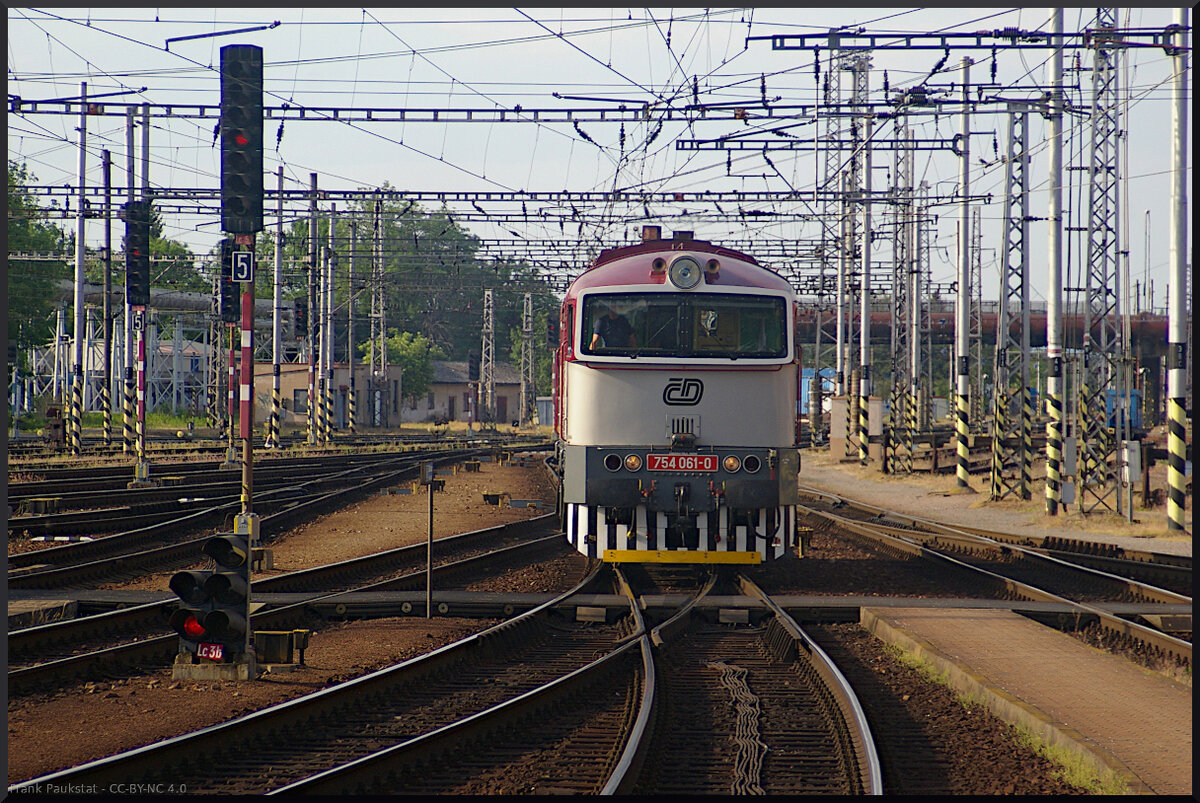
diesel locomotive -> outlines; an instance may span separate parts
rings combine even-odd
[[[790,283],[746,254],[693,238],[692,232],[678,232],[664,240],[658,227],[646,226],[640,243],[604,251],[569,287],[560,309],[559,342],[554,361],[554,408],[557,465],[560,472],[559,511],[567,538],[578,552],[609,562],[706,563],[759,563],[775,560],[793,547],[799,454],[796,443],[799,358],[795,344],[796,302]]]

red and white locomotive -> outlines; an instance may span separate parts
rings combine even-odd
[[[691,232],[676,232],[671,240],[660,239],[660,228],[647,226],[640,244],[605,251],[569,287],[561,307],[560,342],[555,358],[555,424],[561,484],[560,510],[567,538],[580,553],[612,562],[713,563],[757,563],[778,558],[793,546],[799,460],[796,432],[799,357],[794,346],[795,296],[789,283],[745,254],[691,238]]]

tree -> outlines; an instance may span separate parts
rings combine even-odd
[[[58,295],[57,281],[72,277],[66,261],[37,261],[11,259],[8,264],[7,302],[8,312],[8,343],[16,345],[20,353],[33,346],[45,344],[53,335],[55,302]],[[66,253],[69,243],[63,231],[41,219],[44,214],[26,187],[37,178],[27,170],[25,164],[8,160],[8,206],[7,239],[10,252],[35,251]]]
[[[445,359],[445,352],[422,335],[409,332],[397,333],[393,330],[386,340],[388,363],[400,365],[402,372],[402,382],[405,398],[416,399],[428,393],[434,377],[433,361]],[[365,357],[368,349],[368,344],[361,344],[359,348]]]

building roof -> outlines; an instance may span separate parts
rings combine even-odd
[[[436,360],[432,362],[434,371],[433,384],[465,384],[469,381],[468,376],[468,363],[464,361],[440,361]],[[521,381],[519,371],[506,363],[496,362],[494,366],[494,375],[496,384],[512,384],[519,385]]]

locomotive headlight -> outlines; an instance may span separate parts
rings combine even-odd
[[[689,256],[681,256],[672,262],[668,271],[668,277],[675,286],[683,290],[688,290],[697,286],[702,279],[702,271],[699,261]]]
[[[624,460],[624,465],[627,470],[636,471],[642,467],[642,459],[639,455],[633,454],[628,454]]]
[[[726,471],[731,473],[739,470],[741,466],[741,461],[736,455],[729,455],[724,458],[723,462],[723,466]]]

